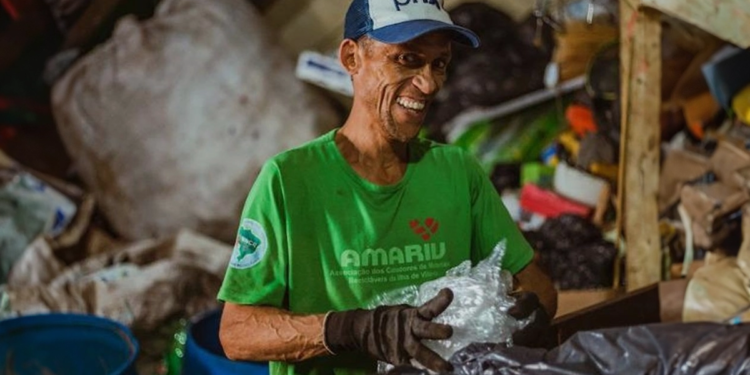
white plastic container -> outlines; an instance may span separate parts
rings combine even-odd
[[[554,188],[557,193],[567,198],[591,207],[596,207],[598,203],[600,195],[605,188],[608,182],[600,178],[575,168],[564,162],[560,162],[556,168],[553,183]]]

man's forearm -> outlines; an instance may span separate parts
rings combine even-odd
[[[258,361],[277,361],[296,362],[318,356],[329,354],[324,344],[323,333],[324,315],[297,315],[278,308],[257,306],[246,306],[227,303],[224,308],[220,330],[220,340],[227,357],[233,360]]]

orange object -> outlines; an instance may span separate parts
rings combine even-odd
[[[699,139],[704,138],[704,124],[719,112],[722,109],[713,97],[710,92],[705,92],[687,100],[684,104],[683,109],[684,116],[689,130]]]
[[[696,123],[688,123],[687,126],[688,130],[698,139],[703,139],[705,135],[703,124],[699,122],[694,122]]]
[[[590,132],[596,132],[598,129],[594,119],[593,111],[587,107],[582,105],[573,104],[567,107],[565,115],[569,125],[580,138]]]

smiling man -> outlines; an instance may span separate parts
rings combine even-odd
[[[536,311],[537,322],[544,323],[556,311],[556,293],[549,280],[532,261],[533,252],[510,217],[492,185],[474,159],[457,147],[437,144],[417,137],[430,104],[444,83],[453,41],[476,47],[480,42],[473,32],[454,25],[440,0],[354,0],[346,14],[344,39],[339,48],[340,62],[351,75],[355,99],[345,125],[311,142],[273,157],[264,165],[245,203],[235,250],[218,298],[225,302],[220,332],[221,341],[227,355],[234,360],[271,361],[271,374],[374,374],[376,359],[396,364],[419,363],[435,371],[448,372],[452,366],[422,344],[423,339],[448,339],[453,328],[432,322],[452,301],[452,292],[446,289],[422,306],[384,306],[366,310],[369,301],[381,293],[435,279],[466,259],[476,263],[490,254],[497,242],[507,240],[507,252],[501,266],[514,274],[521,293],[511,313],[521,319]]]

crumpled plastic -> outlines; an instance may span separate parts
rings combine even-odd
[[[30,243],[39,235],[45,234],[53,236],[60,235],[75,214],[77,209],[74,203],[62,194],[27,172],[13,168],[1,168],[0,173],[0,226],[0,283],[6,283],[8,273]]]
[[[732,375],[747,374],[750,368],[750,357],[747,352],[750,345],[750,325],[733,326],[713,323],[663,323],[579,332],[558,347],[550,351],[520,347],[508,347],[501,344],[473,344],[456,353],[450,360],[454,367],[453,374],[460,375],[526,375],[535,374],[558,375],[580,375],[597,374],[604,375],[627,374],[660,375]],[[389,371],[388,375],[424,375],[427,373],[416,369],[400,368]]]
[[[506,312],[515,304],[515,299],[507,294],[512,290],[513,281],[511,273],[500,268],[501,262],[506,250],[506,241],[504,240],[494,247],[492,254],[472,268],[468,260],[447,271],[445,276],[419,285],[400,289],[379,295],[369,304],[369,308],[385,305],[405,304],[418,306],[430,300],[443,288],[450,288],[454,294],[454,300],[446,310],[432,321],[453,326],[453,336],[447,340],[424,340],[425,345],[447,360],[457,351],[474,342],[486,342],[512,344],[512,335],[515,331],[524,327],[533,317],[519,321]],[[381,372],[389,370],[388,365],[380,364],[379,368]]]

